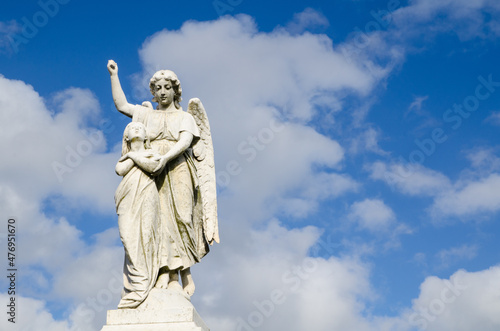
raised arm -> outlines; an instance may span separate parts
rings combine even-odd
[[[108,70],[110,74],[111,82],[112,94],[115,105],[118,111],[125,115],[129,117],[133,116],[134,109],[133,105],[129,104],[123,91],[118,77],[118,67],[115,61],[109,59],[107,66]]]

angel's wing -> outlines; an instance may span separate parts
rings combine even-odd
[[[199,191],[201,195],[201,200],[203,207],[203,228],[205,237],[208,243],[212,245],[214,241],[219,243],[219,239],[216,194],[216,178],[214,164],[214,154],[209,122],[207,115],[201,102],[198,98],[194,98],[189,101],[187,112],[193,116],[200,130],[200,139],[193,144],[192,149],[199,182]]]

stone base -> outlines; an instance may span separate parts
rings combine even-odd
[[[107,313],[107,323],[100,331],[196,331],[209,331],[209,329],[198,314],[192,304],[184,295],[182,291],[153,288],[145,301],[137,309],[123,309],[109,310]]]

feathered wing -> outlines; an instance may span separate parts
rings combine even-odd
[[[214,154],[209,122],[206,112],[201,102],[198,98],[192,98],[189,102],[187,111],[193,116],[200,130],[200,138],[192,145],[193,157],[199,181],[199,192],[201,196],[202,210],[202,218],[203,230],[206,241],[211,245],[215,242],[219,243],[219,238],[216,195],[216,177],[214,163]]]

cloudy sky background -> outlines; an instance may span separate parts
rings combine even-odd
[[[120,179],[113,170],[121,149],[120,138],[129,120],[114,109],[106,65],[108,58],[118,62],[121,81],[129,102],[139,104],[151,98],[147,84],[154,71],[165,68],[175,70],[181,81],[185,108],[190,97],[200,97],[208,112],[214,139],[218,185],[221,243],[192,271],[198,288],[192,302],[212,330],[337,330],[376,331],[436,330],[498,330],[500,326],[500,246],[498,242],[500,201],[500,69],[497,64],[500,52],[500,4],[493,0],[445,1],[311,1],[300,3],[239,0],[131,3],[64,0],[3,3],[0,13],[0,109],[2,120],[0,178],[0,248],[6,257],[7,219],[13,216],[17,222],[17,322],[14,328],[3,313],[0,323],[1,330],[101,330],[108,309],[115,309],[120,297],[123,249],[119,239],[113,196]],[[9,302],[7,277],[0,277],[0,302]]]

